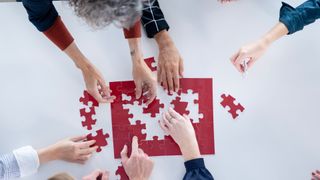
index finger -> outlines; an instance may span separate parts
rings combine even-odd
[[[174,70],[173,76],[174,90],[176,93],[178,91],[180,87],[179,88],[180,84],[179,79],[179,75],[177,70]]]
[[[177,113],[171,106],[168,111],[171,116],[172,117],[176,119],[181,119],[182,116],[178,113]]]
[[[82,149],[86,148],[90,148],[90,146],[94,145],[96,141],[94,140],[88,140],[90,141],[81,142],[79,145],[80,148]]]
[[[139,150],[138,143],[138,139],[135,135],[132,140],[132,150],[131,155],[135,154],[135,155],[139,153],[139,152],[138,148]]]

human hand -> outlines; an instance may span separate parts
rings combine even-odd
[[[135,88],[136,94],[136,99],[142,98],[140,97],[142,96],[146,96],[147,100],[148,98],[147,102],[145,102],[147,106],[155,99],[157,93],[157,89],[156,88],[157,84],[155,79],[153,76],[152,72],[143,60],[142,56],[140,60],[138,60],[134,61],[133,66],[133,78],[135,83],[136,89]]]
[[[86,176],[81,179],[83,180],[109,180],[109,172],[107,171],[103,171],[99,169],[94,171],[93,172]]]
[[[320,180],[320,171],[318,170],[314,171],[316,172],[312,172],[312,180]]]
[[[169,33],[165,30],[164,30],[156,34],[155,38],[158,44],[159,48],[158,68],[157,73],[158,82],[163,85],[165,89],[167,89],[172,95],[173,91],[177,92],[179,90],[180,86],[179,77],[183,77],[183,73],[184,69],[183,60],[179,53],[178,49],[175,46],[169,35]]]
[[[99,102],[102,103],[111,103],[114,101],[115,97],[116,96],[111,96],[111,91],[107,85],[102,75],[99,70],[92,65],[89,65],[84,68],[81,69],[88,92]]]
[[[134,136],[132,140],[132,151],[130,157],[127,156],[128,150],[127,145],[124,146],[121,152],[121,156],[122,164],[124,168],[126,173],[130,180],[148,180],[150,177],[153,169],[154,163],[144,151],[138,147],[138,140],[136,136]]]
[[[250,69],[254,64],[265,52],[269,46],[269,44],[263,39],[261,39],[257,41],[246,45],[240,48],[240,50],[231,57],[231,61],[232,63],[240,73],[244,73],[245,71],[243,64],[246,63],[247,63],[247,68]]]
[[[184,158],[186,161],[200,157],[200,154],[198,144],[193,126],[189,118],[185,115],[182,116],[171,108],[170,107],[168,111],[162,114],[162,118],[159,122],[160,126],[165,133],[170,135],[179,146]]]
[[[79,136],[62,140],[52,145],[45,148],[39,150],[38,153],[41,165],[42,164],[50,161],[57,160],[61,160],[69,162],[83,164],[91,157],[93,152],[95,152],[98,147],[97,146],[91,147],[90,146],[94,145],[95,141],[96,140],[85,141],[86,139],[86,135],[82,136]]]

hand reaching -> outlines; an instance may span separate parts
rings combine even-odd
[[[198,145],[194,129],[191,122],[189,118],[185,115],[182,116],[171,108],[170,107],[168,111],[162,114],[162,118],[159,122],[160,126],[165,133],[170,135],[179,146],[182,153],[186,161],[200,157],[200,154]]]
[[[127,156],[128,150],[126,144],[121,152],[121,158],[124,169],[130,180],[147,180],[150,178],[153,168],[154,164],[147,154],[145,154],[143,150],[139,148],[138,144],[138,140],[137,137],[133,137],[132,142],[132,151],[130,157]]]
[[[262,39],[257,41],[246,45],[240,48],[240,50],[231,57],[231,61],[232,63],[240,73],[244,73],[244,68],[243,64],[246,63],[249,70],[259,58],[264,54],[268,47],[268,44]]]
[[[133,65],[133,78],[135,83],[136,89],[136,98],[138,99],[142,97],[140,96],[146,96],[148,100],[145,105],[149,105],[155,98],[157,93],[157,89],[156,88],[157,84],[155,79],[151,71],[144,61],[143,60],[141,56],[141,60],[137,60]]]

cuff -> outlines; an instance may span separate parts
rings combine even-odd
[[[148,24],[145,24],[145,27],[147,35],[149,38],[153,38],[155,35],[163,30],[167,30],[167,31],[169,30],[169,26],[165,19],[161,20],[160,20],[152,22]]]
[[[66,49],[74,40],[72,36],[69,32],[66,27],[62,21],[60,16],[58,16],[55,21],[53,25],[47,30],[43,32],[51,41],[59,47],[62,51]]]
[[[284,2],[282,2],[282,6],[280,10],[280,14],[279,21],[284,24],[287,28],[289,32],[288,34],[292,34],[299,30],[300,30],[297,25],[298,25],[298,22],[295,22],[295,18],[296,18],[294,14],[296,10],[295,8]]]
[[[123,31],[124,31],[124,35],[126,39],[135,38],[140,38],[141,36],[141,29],[140,20],[138,20],[134,25],[134,26],[129,29],[124,28]]]
[[[185,162],[184,164],[187,172],[194,170],[194,169],[205,168],[204,159],[202,158],[196,158],[198,159],[193,159]]]
[[[39,159],[37,151],[30,146],[27,146],[20,148],[13,151],[13,153],[17,161],[20,171],[20,176],[23,177],[31,175],[37,172],[40,165]]]

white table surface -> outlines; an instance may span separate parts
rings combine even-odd
[[[263,1],[259,0],[244,0],[228,5],[221,5],[214,0],[193,1],[189,0],[161,0],[160,4],[171,27],[170,32],[185,61],[185,77],[214,77],[215,81],[215,139],[216,155],[204,156],[208,168],[217,180],[257,180],[310,179],[311,171],[320,168],[319,117],[320,83],[319,22],[309,26],[303,31],[282,39],[274,44],[249,73],[246,79],[242,78],[230,63],[229,58],[241,45],[259,37],[277,22],[279,9],[281,5],[280,0]],[[30,145],[39,148],[66,137],[81,134],[86,132],[80,125],[78,99],[84,87],[81,75],[72,62],[29,23],[25,10],[20,3],[0,3],[0,79],[1,85],[0,92],[0,128],[0,153],[5,153],[24,145]],[[114,81],[131,79],[131,68],[130,57],[127,43],[123,37],[122,31],[112,26],[100,31],[93,31],[83,22],[75,16],[66,3],[57,2],[56,7],[80,48],[102,72],[107,81]],[[97,168],[107,169],[113,173],[120,162],[113,159],[112,141],[110,146],[94,157],[84,166],[60,162],[52,162],[41,167],[38,174],[24,179],[44,179],[58,172],[66,171],[79,178]],[[156,165],[151,179],[181,179],[184,173],[183,161],[180,156],[153,158]],[[236,97],[247,109],[236,121],[231,119],[229,114],[219,105],[221,93],[229,93]],[[145,57],[156,56],[158,52],[154,41],[143,37],[143,46]],[[98,117],[106,119],[102,124],[111,133],[110,105],[104,105],[98,112]],[[291,5],[298,5],[303,0],[290,0]],[[110,179],[115,179],[114,174]]]

